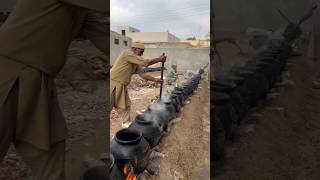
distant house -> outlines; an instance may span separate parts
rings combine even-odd
[[[130,49],[132,44],[132,39],[126,36],[121,35],[114,31],[110,30],[110,63],[113,64],[113,63],[123,50],[128,49]]]
[[[118,33],[124,36],[127,36],[131,38],[133,42],[139,41],[145,43],[165,42],[179,42],[180,40],[180,39],[169,32],[141,32],[140,30],[130,26],[119,26],[118,29]]]
[[[209,47],[210,45],[210,40],[184,40],[180,41],[183,42],[191,44],[192,46],[201,47]]]

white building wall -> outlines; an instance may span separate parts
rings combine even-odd
[[[125,31],[126,34],[125,34],[127,37],[127,33],[134,32],[140,32],[140,30],[132,27],[130,26],[119,26],[118,29],[118,33],[122,35],[122,30],[126,30]]]
[[[160,56],[164,52],[167,56],[167,60],[165,64],[165,67],[169,67],[173,64],[177,64],[178,71],[192,70],[196,70],[201,67],[202,67],[210,62],[210,49],[208,48],[200,48],[196,47],[190,48],[175,48],[169,47],[171,48],[146,48],[143,57],[149,59],[155,58]],[[161,62],[151,66],[152,67],[157,67],[161,66]]]
[[[131,48],[132,42],[131,38],[124,36],[121,35],[116,32],[112,31],[110,31],[110,64],[113,64],[116,59],[120,54],[123,50]],[[127,44],[126,46],[125,42],[126,40]],[[118,44],[115,43],[118,42]]]
[[[147,43],[156,42],[178,42],[180,41],[178,38],[171,34],[167,32],[135,32],[133,33],[128,33],[128,35],[127,36],[132,38],[133,43],[134,42],[138,41]]]
[[[140,32],[140,30],[129,26],[119,26],[118,29],[118,33],[121,34],[123,33],[123,29],[125,31],[125,35],[133,39],[131,40],[134,42],[138,41],[147,43],[154,42],[178,42],[181,40],[172,34],[168,32]]]
[[[180,40],[180,39],[170,33],[168,33],[168,42],[179,42]]]
[[[128,37],[132,38],[132,41],[135,42],[137,41],[149,43],[147,42],[168,42],[168,37],[167,33],[163,32],[135,32],[133,33],[128,33]]]

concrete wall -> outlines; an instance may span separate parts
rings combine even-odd
[[[125,33],[136,32],[140,32],[140,30],[130,26],[118,26],[118,33],[121,34],[122,34],[122,30],[125,30]]]
[[[168,38],[166,33],[158,32],[135,32],[133,33],[127,33],[128,36],[132,38],[133,42],[137,41],[144,42],[166,42]]]
[[[130,33],[132,32],[128,32],[126,33],[128,37],[132,38],[133,42],[137,41],[144,42],[179,42],[179,39],[177,38],[173,35],[167,32],[136,32]]]
[[[154,43],[144,43],[146,49],[147,48],[188,48],[193,47],[190,43],[186,42],[158,42]]]
[[[279,28],[280,26],[284,26],[288,23],[277,13],[277,8],[281,9],[292,21],[297,22],[300,17],[304,14],[308,7],[308,0],[213,0],[213,6],[215,14],[215,28],[217,31],[222,30],[241,32],[245,31],[247,27],[253,27],[267,29],[272,29]]]
[[[179,42],[180,40],[180,39],[173,35],[174,34],[168,33],[168,42]]]
[[[169,32],[141,32],[140,30],[130,26],[119,26],[118,29],[118,33],[121,34],[122,34],[122,30],[125,30],[125,35],[131,38],[132,38],[133,43],[134,42],[138,41],[143,42],[178,42],[181,40]]]
[[[125,36],[123,36],[113,31],[110,31],[110,63],[113,64],[113,63],[123,50],[131,48],[132,42],[131,38],[129,38]],[[119,44],[115,44],[115,39],[117,39],[119,40]],[[126,41],[128,42],[127,46],[125,46],[124,41]]]
[[[157,49],[151,48],[146,48],[143,57],[150,59],[152,58],[159,57],[164,52],[167,56],[167,61],[165,65],[167,67],[171,66],[173,64],[177,64],[178,66],[178,71],[185,70],[196,70],[201,67],[205,65],[210,62],[209,52],[209,48],[155,48]],[[156,64],[155,66],[160,66],[160,64]]]

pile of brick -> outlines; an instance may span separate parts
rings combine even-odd
[[[136,90],[143,87],[146,88],[158,88],[159,86],[159,84],[151,81],[147,81],[136,75],[133,75],[131,81],[131,82],[128,86],[129,89],[133,89]]]

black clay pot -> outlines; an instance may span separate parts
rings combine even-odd
[[[193,78],[195,79],[191,79],[190,82],[189,82],[194,90],[197,89],[199,83],[199,79],[197,78]]]
[[[173,94],[172,95],[171,93],[170,98],[174,103],[176,110],[177,113],[180,112],[180,111],[182,105],[182,101],[180,101],[177,95]]]
[[[155,122],[159,126],[162,132],[167,130],[167,128],[169,123],[173,118],[171,114],[164,110],[151,110],[149,107],[146,112],[144,112],[141,116],[145,117],[143,118]]]
[[[283,35],[287,41],[287,42],[291,43],[292,42],[299,37],[300,37],[303,32],[300,26],[295,24],[290,23],[286,28],[283,34]]]
[[[187,97],[186,96],[182,91],[174,90],[174,92],[173,90],[171,94],[178,96],[180,102],[184,102],[185,101]]]
[[[242,68],[236,68],[234,69],[233,69],[230,71],[230,75],[237,76],[245,79],[245,81],[249,78],[251,78],[254,74],[254,72],[247,70],[246,70]]]
[[[171,116],[175,116],[176,112],[176,108],[174,103],[176,103],[168,96],[164,96],[166,97],[162,97],[161,102],[159,102],[164,104],[167,111],[171,114],[173,115]]]
[[[230,101],[230,96],[224,93],[220,93],[215,92],[211,93],[213,95],[212,100],[214,101],[212,101],[216,108],[217,117],[220,119],[224,128],[225,136],[226,140],[230,140],[232,139],[236,123],[237,123],[238,117],[235,110]]]
[[[217,81],[224,81],[232,83],[234,83],[237,87],[242,85],[244,83],[245,79],[241,77],[229,75],[225,75],[225,76],[216,77]]]
[[[193,89],[192,85],[188,84],[185,84],[182,86],[183,90],[182,91],[185,97],[185,99],[186,99],[192,95],[194,91],[194,87]]]
[[[115,160],[112,154],[110,154],[109,163],[110,163],[109,166],[110,179],[115,179],[115,180],[117,179],[122,180],[120,179],[125,179],[125,175],[123,173],[115,163]]]
[[[212,124],[211,127],[210,125],[212,134],[211,141],[213,143],[210,143],[211,155],[211,161],[216,161],[220,159],[223,156],[224,152],[224,139],[225,141],[224,134],[225,134],[220,120],[218,118],[216,113],[215,108],[212,104],[210,110],[210,119]]]
[[[201,67],[198,72],[199,74],[203,74],[204,72],[204,71]]]
[[[230,75],[239,77],[244,78],[244,82],[242,86],[240,87],[238,91],[242,98],[243,98],[246,105],[249,109],[250,104],[252,104],[253,99],[257,99],[252,94],[256,93],[255,92],[251,92],[248,84],[250,84],[250,83],[254,77],[254,72],[248,70],[244,70],[239,68],[235,68],[230,71]]]
[[[267,79],[265,78],[263,73],[261,73],[259,68],[257,67],[240,67],[238,72],[236,73],[239,73],[246,79],[245,82],[247,93],[244,97],[246,98],[245,101],[246,103],[250,108],[256,106],[259,101],[265,97],[269,89],[269,83]],[[240,73],[245,73],[243,74]]]
[[[157,145],[162,137],[163,131],[162,127],[156,122],[151,119],[146,119],[145,116],[141,115],[138,115],[132,123],[130,124],[129,128],[135,129],[139,130],[142,134],[142,135],[149,143],[151,147],[151,148]]]
[[[258,97],[257,101],[261,101],[260,100],[265,98],[269,90],[269,82],[265,75],[263,68],[264,67],[259,66],[255,64],[246,64],[246,69],[250,70],[255,72],[254,77],[254,81],[252,81],[252,89],[256,91],[258,96]],[[253,86],[254,84],[254,88]]]
[[[153,120],[158,122],[162,126],[167,125],[169,121],[173,119],[175,117],[175,113],[172,113],[167,110],[168,107],[164,103],[157,101],[156,102],[150,105],[147,110],[146,113],[150,113],[152,116]],[[171,109],[170,111],[172,111]]]
[[[211,100],[212,104],[216,105],[214,106],[222,105],[230,101],[230,96],[228,94],[219,92],[211,91]]]
[[[214,80],[210,82],[212,83],[210,84],[213,91],[222,92],[224,92],[228,94],[232,93],[236,88],[236,84],[234,84],[230,82],[218,80]]]
[[[277,75],[278,74],[274,72],[274,68],[275,68],[273,64],[272,63],[274,62],[267,60],[268,61],[264,61],[263,59],[261,59],[257,61],[248,62],[251,64],[255,66],[257,66],[261,68],[261,71],[264,75],[268,81],[269,87],[272,87],[272,83],[275,78]]]
[[[243,86],[244,80],[244,78],[235,76],[226,75],[224,76],[218,76],[216,79],[221,82],[226,82],[230,83],[235,84],[236,88],[232,91],[228,91],[230,92],[229,94],[231,98],[231,101],[233,105],[236,110],[239,117],[239,119],[238,123],[240,123],[240,120],[245,117],[248,111],[248,107],[245,102],[245,96],[248,91],[247,90],[245,86]],[[214,91],[221,92],[225,92],[227,91],[220,90],[216,88],[215,87]],[[211,89],[213,86],[214,85],[211,85]]]
[[[140,173],[141,172],[146,168],[150,153],[151,153],[149,144],[142,135],[143,134],[139,131],[135,129],[126,128],[121,130],[117,132],[115,136],[112,140],[110,146],[111,152],[115,159],[115,161],[119,169],[123,169],[125,164],[131,164],[134,168],[136,173]]]
[[[190,85],[186,83],[187,84],[182,85],[183,90],[182,90],[184,95],[186,96],[184,97],[188,97],[191,96],[194,90],[193,87],[192,89]]]
[[[195,89],[193,86],[194,85],[189,82],[191,81],[186,82],[183,86],[182,86],[187,93],[189,97],[190,96],[193,94],[193,93]]]
[[[91,168],[84,172],[80,178],[80,180],[104,180],[109,179],[109,177],[108,170],[106,166],[99,166]]]
[[[211,87],[213,91],[218,92],[227,93],[230,97],[230,101],[234,108],[238,116],[237,122],[240,124],[240,120],[245,117],[247,112],[248,112],[248,108],[243,98],[239,92],[238,89],[240,89],[240,86],[237,86],[236,84],[224,81],[216,80],[218,81],[212,81],[211,83]]]
[[[279,60],[273,59],[269,59],[263,58],[259,60],[262,62],[269,63],[270,65],[266,71],[267,71],[266,77],[267,76],[270,82],[269,85],[271,87],[273,87],[275,83],[279,77],[281,73],[281,64]]]
[[[175,87],[174,90],[181,91],[185,90],[184,89],[183,87],[179,86],[177,87]]]

